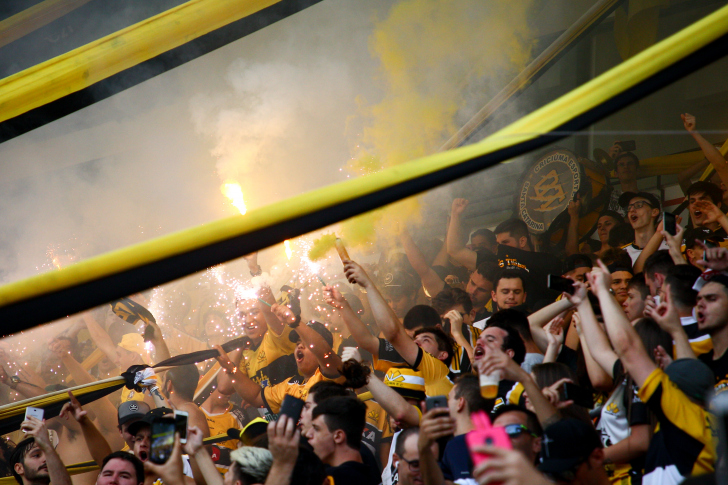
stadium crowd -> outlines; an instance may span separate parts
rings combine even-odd
[[[128,389],[83,404],[71,393],[59,416],[44,420],[28,415],[17,432],[1,443],[4,470],[21,484],[208,484],[404,485],[483,484],[644,484],[713,483],[720,466],[719,425],[710,403],[728,387],[728,225],[723,187],[728,165],[722,154],[695,131],[695,118],[683,114],[684,123],[716,170],[717,180],[684,184],[689,218],[674,231],[663,229],[661,201],[655,194],[637,189],[639,159],[616,144],[610,151],[618,182],[597,221],[597,239],[579,243],[580,200],[569,203],[570,219],[561,251],[538,251],[524,221],[509,218],[493,230],[479,229],[468,236],[462,217],[469,200],[455,198],[439,253],[429,259],[404,227],[399,237],[405,255],[371,266],[344,259],[344,274],[350,285],[323,285],[323,312],[301,305],[301,291],[286,286],[278,296],[267,286],[234,302],[247,344],[225,351],[221,328],[228,325],[220,315],[208,314],[202,335],[166,334],[153,320],[146,323],[156,362],[193,351],[217,349],[217,358],[146,374],[144,390]],[[66,375],[77,385],[92,384],[144,363],[144,338],[136,327],[98,311],[84,314],[83,321],[52,340],[38,365],[0,369],[0,400],[4,403],[33,398],[67,387]],[[165,464],[151,461],[154,421],[175,411],[187,412],[186,440],[178,437]],[[95,462],[101,471],[74,475],[73,463]],[[252,277],[262,272],[255,254],[246,258]],[[304,401],[300,414],[291,411],[289,395]],[[75,336],[86,330],[93,345],[84,348]]]

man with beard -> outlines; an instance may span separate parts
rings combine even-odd
[[[47,485],[51,482],[55,485],[71,485],[71,480],[62,461],[50,442],[47,428],[44,422],[33,417],[28,417],[21,425],[21,429],[25,431],[27,438],[20,442],[14,450],[9,463],[13,476],[20,485]]]

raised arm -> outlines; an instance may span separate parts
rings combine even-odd
[[[187,442],[183,448],[190,458],[190,464],[193,468],[193,473],[197,479],[199,473],[204,480],[199,482],[196,478],[196,483],[205,483],[208,485],[223,485],[223,478],[217,470],[209,453],[203,445],[203,433],[196,427],[189,427],[187,434]],[[194,470],[195,466],[198,470]]]
[[[647,243],[635,262],[633,266],[635,274],[643,271],[644,265],[647,259],[658,250],[663,240],[663,220],[658,225],[655,232]]]
[[[439,293],[445,286],[444,282],[430,266],[427,262],[405,226],[400,233],[400,239],[408,259],[413,268],[419,275],[423,285],[429,295],[433,297]]]
[[[116,346],[108,334],[98,323],[90,312],[85,312],[83,315],[83,319],[86,324],[86,327],[90,335],[96,346],[104,352],[109,360],[119,366],[119,358],[116,352]]]
[[[706,158],[710,163],[724,184],[728,185],[728,163],[723,155],[719,150],[696,131],[696,116],[686,113],[680,115],[685,128],[697,143],[703,152]]]
[[[259,309],[263,314],[269,329],[277,335],[281,335],[284,329],[285,325],[272,311],[272,306],[276,304],[276,301],[270,287],[262,287],[258,292],[258,297],[269,304],[267,305],[258,300],[258,305]]]
[[[238,395],[254,407],[261,407],[265,405],[261,394],[263,389],[249,378],[246,373],[240,370],[231,360],[227,353],[219,345],[214,347],[218,351],[220,355],[216,357],[222,368],[225,372],[229,374],[230,382]]]
[[[378,357],[379,343],[379,339],[370,333],[367,327],[356,314],[348,302],[338,289],[332,286],[325,286],[323,289],[324,300],[337,311],[339,311],[350,333],[359,346],[370,353],[375,357]]]
[[[528,317],[529,325],[532,335],[534,341],[541,352],[546,352],[548,345],[548,338],[543,327],[551,321],[555,317],[572,307],[572,303],[567,298],[562,299],[546,306],[543,308],[533,313]]]
[[[592,288],[598,296],[608,335],[614,349],[626,370],[638,386],[642,387],[648,377],[657,367],[647,354],[640,338],[626,317],[622,309],[610,291],[610,275],[603,263],[599,261],[599,267],[595,267],[590,274],[589,279]]]
[[[509,356],[500,349],[493,345],[489,345],[487,355],[476,364],[479,374],[491,374],[492,372],[500,370],[504,379],[520,382],[523,386],[543,428],[545,428],[560,419],[560,415],[558,411],[544,395],[529,373],[523,369]]]
[[[585,336],[581,322],[581,318],[578,312],[573,315],[573,321],[579,338],[587,372],[590,382],[595,389],[603,391],[611,391],[613,387],[613,380],[610,374],[601,367],[592,356]]]
[[[463,317],[458,311],[453,309],[443,316],[450,321],[450,327],[451,333],[456,342],[466,351],[471,362],[474,362],[474,349],[470,342],[464,335],[462,331]]]
[[[475,270],[477,262],[477,253],[465,247],[465,237],[463,233],[462,222],[462,215],[469,203],[466,199],[458,198],[453,201],[452,206],[451,217],[446,239],[447,249],[448,254],[459,263],[471,271]]]
[[[87,416],[87,412],[83,409],[80,403],[73,395],[71,391],[68,391],[70,402],[65,404],[60,412],[59,417],[67,419],[71,418],[78,422],[88,449],[94,461],[102,467],[103,459],[113,451],[101,433]]]
[[[301,339],[304,345],[310,348],[317,360],[322,374],[327,377],[332,378],[338,377],[342,362],[339,356],[333,350],[326,340],[316,331],[306,323],[301,323],[296,327],[296,331]],[[271,309],[276,316],[282,321],[289,323],[295,322],[297,318],[289,307],[275,304]]]
[[[580,199],[575,201],[570,201],[567,209],[570,217],[567,229],[567,237],[565,247],[565,251],[568,256],[579,253],[579,249],[578,240],[579,236],[578,232],[579,228],[579,220],[581,205]]]
[[[162,331],[158,325],[154,322],[149,321],[148,326],[152,328],[153,332],[150,341],[153,345],[155,350],[155,356],[158,363],[171,358],[171,354],[167,345],[163,337]]]
[[[351,284],[358,284],[366,290],[372,313],[385,339],[389,341],[408,364],[414,365],[420,350],[416,343],[410,338],[394,312],[382,296],[368,275],[361,266],[352,261],[346,261],[344,266],[346,277]]]
[[[665,300],[659,305],[653,309],[645,311],[646,316],[653,319],[661,328],[671,336],[675,349],[675,355],[676,359],[689,358],[693,359],[696,358],[680,320],[677,310],[671,300],[670,285],[666,284],[664,290],[664,296]]]
[[[29,417],[21,424],[21,428],[26,432],[26,437],[30,437],[34,438],[35,442],[45,455],[47,469],[50,481],[54,485],[72,485],[71,479],[61,459],[50,442],[49,437],[48,430],[44,422],[33,417]]]
[[[613,373],[614,363],[620,358],[612,348],[606,334],[603,331],[597,321],[590,303],[587,297],[587,290],[585,285],[578,281],[575,285],[576,290],[574,294],[568,297],[577,307],[577,311],[579,315],[582,332],[589,351],[590,355],[609,376],[610,378],[614,378]],[[591,274],[587,274],[588,279]],[[623,312],[620,307],[620,312]]]

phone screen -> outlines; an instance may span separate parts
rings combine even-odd
[[[575,281],[559,276],[549,274],[547,280],[547,284],[548,288],[561,292],[565,292],[570,294],[574,293],[575,289],[573,285]]]
[[[174,415],[176,427],[176,432],[180,435],[180,443],[185,444],[186,442],[188,423],[188,413],[181,411],[174,411]]]
[[[666,232],[671,235],[676,235],[677,231],[676,216],[669,212],[663,212],[663,227]]]
[[[168,460],[172,453],[174,445],[174,437],[176,426],[174,418],[159,418],[152,421],[151,434],[150,460],[155,463],[162,464]]]

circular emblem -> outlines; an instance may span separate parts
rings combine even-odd
[[[538,234],[545,232],[556,217],[567,208],[569,202],[573,200],[580,188],[583,173],[582,168],[574,154],[565,149],[558,149],[548,153],[536,161],[525,174],[520,183],[517,194],[518,215],[528,226],[531,232]]]
[[[390,285],[394,280],[394,277],[392,273],[387,273],[385,276],[384,280],[384,284],[386,285]]]
[[[132,403],[132,404],[129,405],[129,410],[132,411],[138,411],[138,407],[137,405]]]

